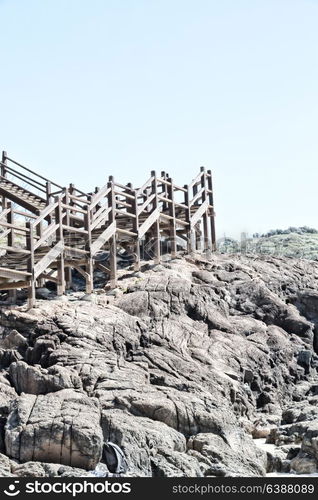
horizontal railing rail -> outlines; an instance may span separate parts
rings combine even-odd
[[[30,173],[35,176],[45,181],[46,182],[50,182],[50,184],[58,188],[63,189],[63,187],[51,180],[35,172],[29,168],[21,164],[13,159],[9,157],[5,154],[4,157],[7,161],[9,161],[19,167]]]

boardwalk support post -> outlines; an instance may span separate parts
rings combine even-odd
[[[87,233],[86,246],[85,244],[87,254],[86,269],[86,293],[92,293],[93,289],[93,261],[91,251],[92,240],[91,233],[91,225],[89,205],[85,206],[86,212],[84,215],[84,228]]]
[[[209,208],[210,214],[210,223],[211,237],[211,241],[212,251],[215,252],[216,250],[216,242],[215,221],[214,205],[213,196],[213,191],[212,174],[211,170],[207,170],[208,176],[208,180],[209,198],[210,210]]]
[[[64,252],[63,250],[57,258],[57,273],[58,277],[57,288],[57,295],[60,296],[64,294],[65,290],[65,280],[64,257]],[[56,241],[59,242],[64,243],[63,226],[63,222],[61,200],[59,197],[55,197],[55,201],[57,204],[55,211],[55,222],[58,226],[56,232]]]
[[[110,288],[116,288],[117,284],[117,250],[116,237],[116,233],[111,236],[110,241],[109,250],[110,248]],[[114,181],[113,176],[110,176],[108,186],[110,189],[108,196],[108,206],[110,210],[109,215],[109,222],[110,224],[115,222],[116,201],[114,189]]]
[[[160,228],[159,217],[157,217],[153,225],[154,247],[154,263],[159,265],[161,256],[160,241]],[[156,174],[155,170],[150,173],[153,178],[152,184],[152,188],[151,192],[154,196],[153,207],[153,213],[158,207],[158,187]]]
[[[26,228],[28,232],[26,234],[26,247],[29,253],[27,264],[27,272],[30,273],[30,283],[28,289],[28,307],[31,308],[35,305],[35,290],[34,267],[35,262],[34,259],[34,249],[33,226],[32,222],[28,221],[26,223]]]

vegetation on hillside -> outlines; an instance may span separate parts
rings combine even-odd
[[[242,253],[263,254],[309,259],[312,260],[318,260],[318,230],[305,226],[300,227],[290,227],[287,229],[273,229],[264,234],[254,233],[251,238],[246,233],[242,233],[241,240],[236,240],[232,238],[224,237],[218,241],[218,250],[222,253]]]

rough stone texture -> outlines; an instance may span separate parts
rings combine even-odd
[[[14,475],[15,474],[11,474],[11,463],[10,459],[6,456],[2,454],[0,454],[0,477],[9,477]]]
[[[18,475],[81,475],[93,467],[101,456],[102,439],[113,441],[123,448],[130,465],[129,475],[148,476],[257,476],[276,469],[288,470],[293,459],[294,470],[302,470],[317,462],[317,434],[313,425],[317,416],[317,332],[315,306],[318,277],[318,263],[285,258],[214,255],[209,262],[197,256],[175,259],[157,266],[146,264],[138,274],[123,270],[116,294],[101,291],[88,301],[83,293],[51,300],[48,295],[30,312],[22,308],[1,310],[0,365],[0,452],[15,460],[6,473]],[[278,448],[271,462],[265,452],[257,447],[252,438],[265,437]]]
[[[61,391],[44,395],[23,394],[15,403],[6,423],[5,442],[7,454],[11,457],[21,462],[34,461],[46,461],[90,469],[94,468],[101,459],[103,439],[100,427],[100,408],[97,400],[71,390],[66,389]]]
[[[291,460],[290,465],[290,471],[294,471],[298,474],[312,474],[317,473],[317,461],[311,456],[303,453],[299,453],[295,458]]]

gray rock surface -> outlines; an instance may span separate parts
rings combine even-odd
[[[19,399],[14,402],[5,427],[5,447],[8,455],[20,462],[37,461],[45,461],[90,469],[94,468],[101,459],[102,452],[103,438],[100,426],[100,409],[98,400],[90,398],[83,394],[69,389],[59,391],[45,395],[22,394]]]
[[[103,440],[110,440],[121,446],[129,462],[129,474],[139,476],[259,476],[278,467],[299,469],[312,468],[317,463],[316,404],[318,358],[314,348],[317,342],[317,330],[314,309],[318,279],[318,263],[282,258],[213,255],[209,262],[198,256],[176,259],[153,267],[148,264],[138,273],[123,271],[116,294],[110,297],[102,290],[90,300],[81,300],[83,295],[68,295],[62,300],[41,300],[34,309],[27,311],[23,308],[0,310],[0,452],[4,458],[0,463],[0,475],[85,475],[101,458]],[[280,449],[269,464],[267,454],[256,446],[253,438],[265,437]],[[293,456],[288,446],[296,449]]]

